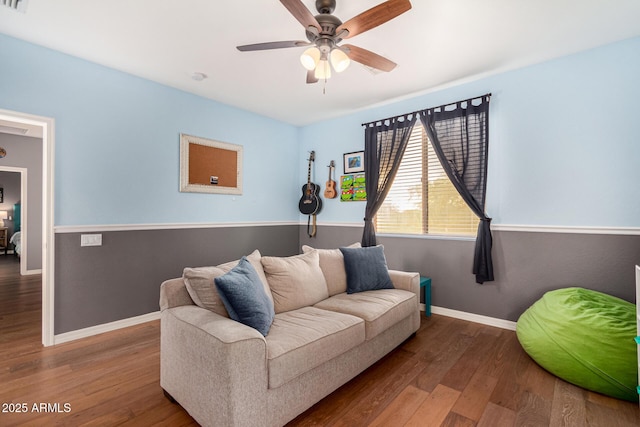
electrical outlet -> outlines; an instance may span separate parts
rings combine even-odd
[[[102,246],[102,234],[82,234],[81,237],[81,245],[82,247],[87,246]]]

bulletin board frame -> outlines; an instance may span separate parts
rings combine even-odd
[[[242,195],[243,146],[185,134],[180,134],[180,192],[225,194]]]

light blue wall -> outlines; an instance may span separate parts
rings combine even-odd
[[[298,128],[253,114],[6,36],[0,34],[0,108],[54,118],[56,128],[55,173],[55,225],[86,225],[214,222],[297,221],[297,206],[300,181],[297,169],[290,166],[298,162]],[[179,193],[179,133],[185,133],[244,146],[244,194],[240,196]]]
[[[56,225],[79,225],[198,222],[287,221],[302,219],[296,208],[306,176],[306,160],[311,149],[316,151],[314,181],[325,185],[329,160],[337,161],[336,177],[342,173],[342,153],[363,149],[362,123],[491,92],[490,158],[487,209],[495,224],[640,227],[639,183],[640,129],[636,105],[640,98],[640,38],[636,38],[534,66],[512,71],[298,129],[292,126],[211,101],[18,40],[0,34],[0,108],[51,117],[56,120]],[[244,195],[238,196],[179,193],[179,136],[181,132],[244,145]],[[346,203],[325,199],[319,221],[361,223],[365,203]]]
[[[491,111],[488,212],[497,224],[640,227],[640,122],[636,103],[640,100],[640,38],[468,83],[310,126],[298,128],[208,100],[18,40],[0,35],[0,108],[55,118],[55,222],[56,226],[163,223],[296,221],[304,218],[296,210],[302,184],[306,179],[306,160],[310,149],[317,153],[314,181],[324,184],[330,159],[338,163],[337,176],[342,172],[342,153],[363,149],[362,123],[492,92]],[[179,275],[182,267],[226,260],[259,247],[267,254],[288,255],[302,242],[327,247],[353,241],[359,229],[322,227],[316,240],[297,235],[298,227],[215,228],[201,232],[163,231],[106,233],[103,248],[80,248],[77,234],[56,235],[56,334],[155,311],[157,307],[159,281]],[[416,271],[434,278],[434,305],[513,320],[544,291],[577,283],[605,291],[609,285],[622,297],[633,295],[633,257],[637,252],[637,236],[580,236],[567,238],[553,234],[497,232],[495,242],[496,282],[472,287],[470,242],[384,238],[393,268]],[[179,193],[179,136],[180,132],[244,145],[244,195],[238,196]],[[343,203],[325,199],[319,221],[362,224],[364,202]],[[76,307],[82,306],[87,317],[76,319]],[[575,282],[573,271],[580,271],[587,280]],[[120,287],[105,288],[101,283],[120,283]],[[77,252],[86,257],[87,262],[78,262]],[[95,274],[102,271],[100,283],[94,281]],[[153,249],[141,254],[140,247]]]
[[[640,227],[640,122],[638,112],[640,100],[640,37],[536,65],[512,71],[310,126],[301,129],[301,157],[306,159],[305,152],[315,148],[321,172],[315,176],[324,186],[326,166],[332,158],[339,164],[338,175],[342,173],[342,153],[363,149],[364,133],[362,123],[492,93],[490,116],[490,154],[487,211],[497,224],[568,226]],[[331,222],[361,223],[364,212],[364,202],[341,202],[335,199],[326,201],[319,220]]]

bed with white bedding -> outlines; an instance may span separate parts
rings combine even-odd
[[[19,257],[21,253],[21,233],[20,231],[13,234],[10,240],[10,243],[14,245],[14,253],[16,253]]]

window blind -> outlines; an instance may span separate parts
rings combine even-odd
[[[421,124],[415,124],[396,177],[384,202],[378,211],[375,219],[376,231],[381,233],[461,235],[476,235],[479,220],[462,199],[444,172]]]

